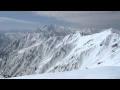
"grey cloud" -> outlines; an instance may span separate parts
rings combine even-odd
[[[62,20],[66,22],[79,24],[91,26],[96,26],[94,25],[98,26],[107,24],[111,24],[120,23],[120,11],[34,11],[32,12],[38,15],[49,17],[54,17],[59,20]]]
[[[0,30],[4,30],[17,29],[22,29],[31,28],[35,28],[40,26],[40,23],[36,22],[28,21],[16,19],[5,17],[0,17]]]
[[[16,19],[5,17],[0,17],[0,22],[11,22],[24,23],[36,23],[37,24],[39,22],[34,22],[22,20]]]

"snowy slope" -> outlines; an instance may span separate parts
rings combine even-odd
[[[4,35],[9,38],[9,39],[14,41],[24,36],[26,33],[22,33],[18,32],[16,33],[5,33]]]
[[[6,49],[9,45],[10,45],[16,40],[17,40],[25,35],[24,33],[6,33],[4,34],[0,34],[0,58],[2,58],[6,56],[7,56]]]
[[[120,67],[108,66],[110,67],[102,67],[90,69],[84,70],[76,70],[64,72],[50,73],[41,74],[31,75],[18,77],[10,78],[8,79],[120,79]]]
[[[65,31],[63,27],[58,27],[64,31],[62,32],[56,32],[56,27],[50,26],[46,26],[46,27],[38,32],[28,34],[18,40],[17,40],[6,48],[5,50],[8,54],[9,55],[1,60],[0,61],[0,74],[6,77],[13,77],[20,76],[37,74],[55,72],[62,72],[76,70],[82,70],[99,67],[108,66],[120,66],[120,55],[119,57],[120,51],[120,35],[116,33],[116,31],[112,29],[109,29],[99,33],[97,33],[90,35],[81,35],[81,32],[79,31],[72,32],[62,35]]]

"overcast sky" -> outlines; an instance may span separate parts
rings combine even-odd
[[[120,29],[120,11],[0,11],[0,30],[11,29],[15,29],[34,28],[41,27],[48,24],[54,24],[67,27],[80,28],[98,28],[102,29],[111,28]]]

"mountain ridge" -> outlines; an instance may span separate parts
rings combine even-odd
[[[56,72],[60,72],[69,71],[77,69],[78,70],[82,70],[97,67],[114,65],[112,66],[118,66],[120,65],[119,56],[120,50],[119,46],[120,40],[120,35],[116,33],[116,31],[112,29],[113,28],[101,32],[88,35],[82,35],[80,31],[71,32],[65,33],[67,34],[60,34],[60,36],[57,35],[58,33],[55,33],[56,35],[52,35],[56,32],[56,31],[48,27],[47,28],[47,29],[41,30],[40,31],[40,32],[29,33],[25,35],[11,44],[5,49],[4,50],[7,54],[8,55],[1,59],[0,62],[0,74],[7,78],[8,77],[12,77],[28,75],[45,73]],[[63,31],[62,33],[64,32],[64,28],[62,26]],[[50,34],[49,30],[52,30]],[[44,34],[43,32],[45,30]]]

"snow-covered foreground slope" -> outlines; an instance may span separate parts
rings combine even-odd
[[[32,75],[24,76],[23,76],[11,78],[8,79],[120,79],[120,67],[109,66],[107,67],[102,67],[90,69],[84,70],[76,70],[64,72],[49,73],[41,74]]]
[[[102,32],[90,35],[81,36],[80,31],[77,31],[73,32],[63,35],[64,29],[63,32],[56,32],[54,27],[53,26],[51,27],[47,27],[43,28],[46,30],[40,30],[40,33],[30,33],[21,38],[10,45],[5,49],[5,52],[8,53],[8,56],[1,59],[0,62],[0,74],[4,76],[5,77],[13,77],[20,76],[37,74],[55,72],[61,72],[77,70],[82,70],[99,67],[108,66],[120,66],[120,35],[116,33],[116,31],[112,29],[108,29]],[[48,29],[49,30],[51,31],[49,33]],[[62,26],[60,29],[61,30]]]

